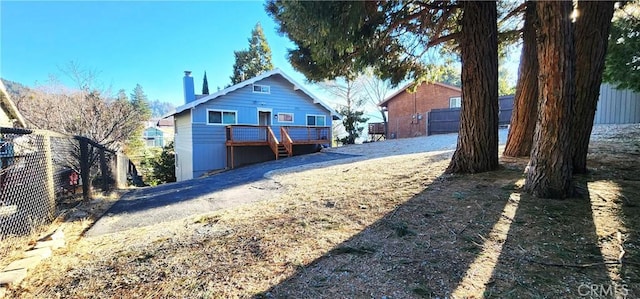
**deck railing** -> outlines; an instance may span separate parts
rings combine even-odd
[[[279,142],[278,141],[274,133],[271,128],[272,127],[267,127],[267,133],[268,133],[267,137],[267,141],[270,147],[274,153],[277,161],[279,156],[278,149]]]
[[[293,150],[293,142],[291,138],[285,128],[286,127],[280,127],[281,135],[282,142],[289,156],[292,156]]]
[[[232,125],[226,127],[226,144],[229,146],[250,146],[269,145],[277,154],[277,148],[280,142],[284,145],[288,153],[291,154],[293,150],[293,145],[300,144],[327,144],[331,143],[331,127],[317,127],[295,126],[280,126],[281,140],[279,142],[271,127],[259,125]]]
[[[290,138],[294,144],[316,144],[331,143],[331,127],[318,127],[296,126],[285,126],[280,128],[285,131]]]
[[[240,125],[226,126],[226,138],[227,144],[243,144],[247,145],[254,144],[265,144],[269,142],[268,139],[269,134],[268,131],[268,126],[241,125]]]

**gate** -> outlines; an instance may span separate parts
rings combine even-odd
[[[460,108],[444,108],[442,109],[433,109],[428,112],[428,118],[427,129],[428,135],[439,134],[455,133],[459,131],[460,115]],[[514,96],[511,95],[499,97],[499,113],[498,117],[499,121],[499,126],[505,126],[509,125],[513,108]]]

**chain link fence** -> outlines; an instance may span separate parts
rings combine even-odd
[[[91,198],[92,189],[100,189],[104,192],[108,192],[114,188],[126,185],[127,173],[130,169],[128,159],[84,137],[64,135],[49,131],[8,128],[0,128],[0,240],[10,236],[28,235],[40,226],[48,224],[52,221],[60,210],[78,203],[82,200]]]

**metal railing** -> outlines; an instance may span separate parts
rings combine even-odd
[[[268,126],[242,125],[234,125],[226,127],[226,139],[228,144],[255,143],[268,143],[268,134],[267,130]]]
[[[291,139],[293,144],[316,144],[331,143],[331,127],[318,127],[296,126],[284,126],[280,128],[282,128]]]
[[[0,240],[9,236],[27,235],[39,226],[50,223],[56,215],[56,208],[72,205],[77,201],[90,198],[92,186],[108,191],[115,186],[126,185],[126,174],[119,171],[127,168],[120,166],[118,162],[128,163],[127,159],[83,137],[65,135],[49,131],[8,128],[0,128]]]

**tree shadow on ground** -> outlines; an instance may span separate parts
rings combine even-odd
[[[373,298],[442,297],[451,296],[456,286],[460,284],[469,268],[482,251],[483,244],[490,236],[492,229],[501,219],[517,180],[521,178],[521,173],[510,168],[494,172],[464,176],[442,175],[421,192],[354,236],[338,245],[309,264],[301,265],[297,272],[284,281],[255,296],[259,298],[332,298],[336,297],[349,298],[369,297]]]
[[[581,182],[578,187],[582,194],[577,198],[562,200],[539,199],[523,193],[520,199],[518,209],[491,277],[482,296],[489,298],[541,298],[545,297],[558,298],[589,296],[599,297],[591,293],[592,288],[612,285],[600,246],[600,240],[594,220],[594,216],[586,182]]]
[[[532,198],[522,192],[523,172],[526,161],[514,159],[503,164],[505,169],[488,173],[459,176],[442,176],[420,193],[358,234],[338,245],[321,257],[306,265],[302,265],[296,273],[284,281],[255,296],[259,298],[335,297],[410,298],[452,297],[457,298],[477,297],[506,298],[580,297],[593,294],[596,287],[606,292],[609,286],[616,291],[623,291],[617,284],[630,280],[619,281],[610,276],[609,259],[603,256],[602,239],[595,222],[586,180],[578,180],[578,189],[583,191],[582,197],[562,201]],[[637,268],[626,269],[624,263],[621,272],[637,280]],[[635,248],[637,242],[626,244]]]
[[[590,145],[588,158],[589,174],[575,176],[574,180],[581,197],[562,201],[538,199],[523,196],[518,211],[496,268],[484,296],[501,298],[518,297],[551,297],[634,298],[640,295],[640,243],[638,233],[640,226],[640,159],[635,158],[640,154],[640,132],[636,131],[620,132]],[[513,268],[519,269],[516,276],[511,275]]]
[[[618,199],[615,203],[622,209],[619,212],[620,222],[624,225],[621,229],[621,240],[618,240],[621,247],[624,251],[620,259],[622,263],[620,270],[620,276],[623,286],[628,292],[629,298],[640,297],[640,237],[639,233],[640,229],[640,177],[640,173],[637,173],[640,169],[640,164],[636,160],[636,176],[616,182],[621,188],[621,193]]]

